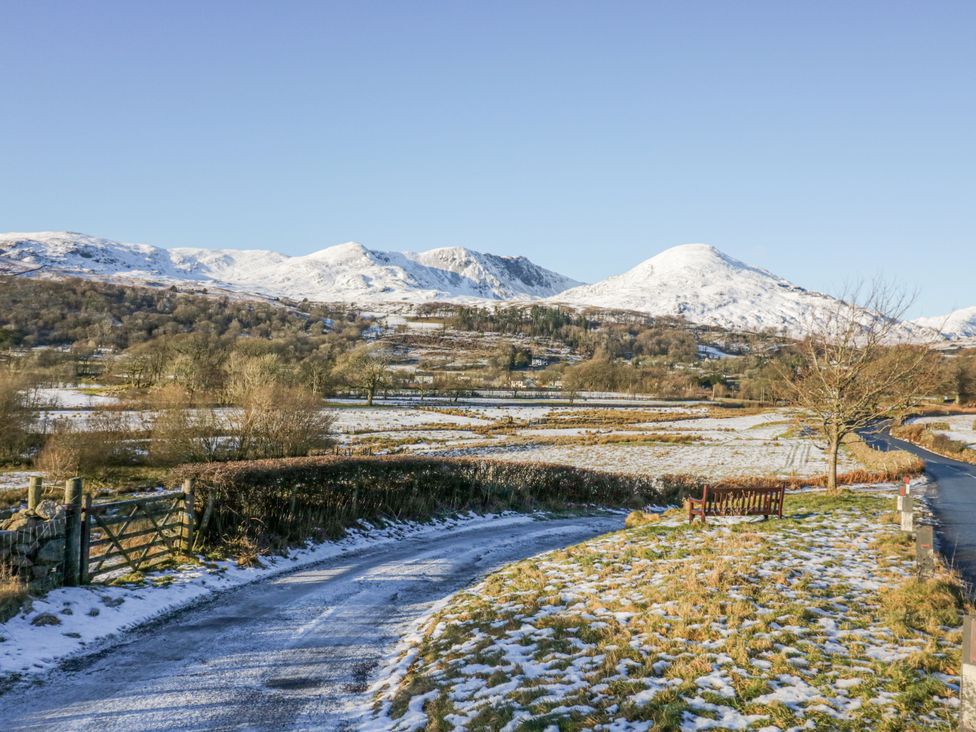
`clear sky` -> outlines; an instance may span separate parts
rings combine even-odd
[[[353,239],[380,250],[460,245],[501,254],[523,254],[543,265],[588,282],[622,271],[673,244],[701,241],[811,288],[835,292],[850,280],[882,273],[920,291],[915,313],[933,314],[976,303],[976,1],[737,2],[393,1],[19,2],[0,3],[0,231],[69,230],[166,246],[261,247],[297,254]]]

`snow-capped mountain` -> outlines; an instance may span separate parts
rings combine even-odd
[[[624,273],[593,284],[573,288],[552,297],[551,301],[579,307],[594,307],[635,311],[658,316],[680,316],[694,323],[716,326],[735,331],[758,331],[769,329],[795,335],[802,335],[826,321],[839,305],[835,298],[807,290],[769,272],[737,260],[706,244],[686,244],[667,249]],[[927,340],[935,334],[915,325],[902,324],[899,338]]]
[[[460,248],[441,248],[415,253],[373,251],[353,241],[302,256],[289,256],[269,250],[166,249],[144,244],[126,244],[67,231],[27,234],[0,234],[0,271],[37,272],[36,276],[78,276],[121,283],[218,289],[250,295],[366,305],[443,301],[473,303],[538,300],[575,307],[635,311],[656,316],[680,316],[691,322],[739,331],[775,330],[801,336],[838,306],[835,298],[803,289],[765,270],[743,263],[706,244],[688,244],[670,248],[620,275],[587,286],[534,264],[524,257],[503,257]],[[902,324],[902,338],[931,340],[936,334],[928,328],[941,319]],[[960,337],[975,329],[976,308],[952,315]]]
[[[948,315],[942,316],[917,318],[913,322],[924,327],[932,328],[938,330],[950,339],[976,338],[976,306],[955,310]]]
[[[87,277],[125,283],[174,284],[205,286],[273,297],[366,303],[387,301],[416,303],[438,300],[465,301],[537,299],[550,296],[581,283],[538,266],[523,257],[505,257],[459,248],[440,248],[418,253],[379,252],[355,243],[342,244],[302,256],[288,256],[273,251],[253,250],[166,249],[144,244],[127,244],[71,232],[23,233],[0,234],[0,270],[23,271],[39,268],[44,274]]]

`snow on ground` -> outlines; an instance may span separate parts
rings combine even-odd
[[[311,545],[280,557],[261,557],[262,567],[239,568],[233,561],[207,562],[149,574],[142,585],[107,586],[95,584],[83,587],[55,589],[42,598],[34,598],[19,614],[0,625],[0,680],[6,675],[33,675],[48,671],[67,656],[96,648],[99,643],[124,630],[218,592],[368,547],[391,543],[405,538],[468,530],[488,525],[499,526],[530,522],[534,517],[522,514],[506,513],[486,516],[469,515],[429,523],[401,522],[378,529],[366,526],[351,532],[342,540]]]
[[[515,444],[501,437],[496,439],[497,444],[486,443],[483,439],[475,446],[456,446],[446,450],[435,445],[424,450],[441,456],[480,456],[503,460],[560,463],[619,472],[656,475],[688,473],[717,478],[751,475],[772,475],[785,477],[818,475],[824,471],[827,457],[811,437],[802,435],[794,417],[782,410],[771,410],[762,413],[722,418],[703,418],[661,422],[631,424],[625,429],[592,430],[569,426],[565,428],[519,429],[513,433],[520,440]],[[652,442],[654,432],[689,435],[697,440],[689,444],[585,444],[585,436],[632,435],[636,429],[644,429]],[[532,438],[549,438],[579,436],[581,444],[532,444]],[[514,419],[527,419],[525,409],[511,409],[506,412]],[[842,453],[840,470],[850,470],[856,464]],[[560,411],[553,409],[550,413],[557,416]]]
[[[929,606],[917,599],[926,595],[913,575],[912,546],[884,516],[893,515],[892,485],[887,493],[863,493],[832,500],[820,492],[788,495],[786,520],[713,522],[706,527],[659,523],[612,534],[512,565],[450,599],[387,662],[372,690],[377,705],[364,730],[414,730],[436,728],[643,730],[658,728],[689,730],[907,729],[954,730],[959,678],[953,675],[960,641],[958,607],[933,587]]]
[[[688,445],[565,445],[494,447],[471,449],[460,448],[438,451],[441,455],[467,456],[474,455],[503,460],[567,464],[608,471],[647,475],[694,474],[713,479],[754,475],[773,475],[782,477],[809,476],[823,473],[826,460],[823,452],[811,442],[785,441],[777,443],[739,441],[716,444],[696,443]],[[842,472],[854,466],[846,457],[841,463]]]
[[[38,475],[38,471],[29,471],[15,470],[17,471],[0,472],[0,491],[6,490],[25,489],[28,487],[30,477]]]
[[[393,429],[406,429],[418,426],[440,423],[461,425],[486,424],[488,420],[475,417],[423,409],[407,407],[357,407],[330,410],[335,418],[334,429],[337,433],[348,434],[366,431],[373,432],[381,432]]]
[[[39,388],[35,390],[36,396],[41,406],[48,409],[89,409],[116,404],[118,401],[116,397],[86,392],[84,387],[76,385],[46,388]]]
[[[938,434],[943,434],[952,439],[966,444],[971,448],[976,448],[976,414],[965,414],[961,415],[924,417],[909,420],[909,422],[923,424],[946,423],[950,426],[950,430],[932,430]]]

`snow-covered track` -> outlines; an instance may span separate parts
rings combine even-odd
[[[119,730],[350,730],[367,703],[365,692],[375,666],[433,604],[504,564],[622,527],[622,517],[605,515],[547,520],[481,528],[401,541],[339,557],[320,565],[228,592],[213,601],[121,639],[119,644],[46,679],[47,688],[18,689],[0,698],[0,729]]]

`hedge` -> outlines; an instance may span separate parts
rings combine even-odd
[[[683,486],[670,486],[647,476],[619,474],[560,465],[498,461],[467,458],[434,458],[391,456],[365,457],[325,457],[213,463],[182,466],[175,471],[177,479],[194,478],[198,521],[198,546],[212,548],[248,538],[263,548],[278,549],[313,538],[336,537],[359,521],[421,520],[452,513],[474,511],[554,509],[592,505],[636,508],[652,503],[674,502],[682,498]]]

